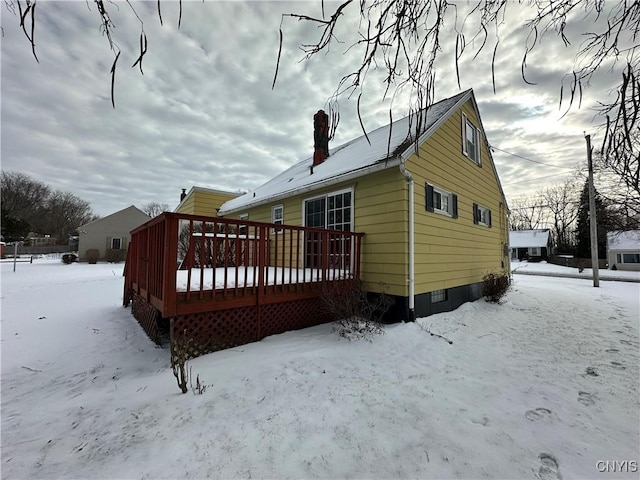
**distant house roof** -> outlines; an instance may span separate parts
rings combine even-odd
[[[330,155],[323,163],[314,167],[311,174],[312,156],[300,161],[253,191],[224,203],[220,209],[220,214],[228,214],[240,209],[270,202],[301,192],[312,190],[331,183],[335,183],[398,165],[407,154],[413,152],[413,140],[411,136],[412,124],[416,116],[408,116],[359,137],[331,150]],[[425,125],[419,139],[419,143],[427,139],[453,111],[473,97],[473,90],[468,90],[434,104],[427,110]]]
[[[84,230],[93,228],[101,224],[107,223],[122,215],[133,215],[137,216],[140,220],[139,225],[150,219],[149,215],[148,215],[133,205],[125,208],[104,217],[99,218],[77,228],[80,230]]]
[[[548,245],[550,237],[550,231],[547,229],[539,229],[535,230],[509,231],[509,246],[512,248],[541,247],[545,247]]]
[[[607,233],[607,243],[609,250],[640,250],[640,230],[631,230],[629,231],[616,231]]]

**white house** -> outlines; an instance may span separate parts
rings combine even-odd
[[[625,270],[640,271],[640,230],[633,230],[629,231],[616,231],[607,233],[607,254],[609,269]]]
[[[534,230],[509,231],[509,237],[510,259],[517,260],[527,259],[533,261],[547,260],[549,255],[552,254],[552,241],[549,229],[538,229]]]

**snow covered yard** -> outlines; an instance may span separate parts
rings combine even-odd
[[[639,478],[640,283],[603,281],[597,290],[586,280],[518,275],[502,306],[478,301],[452,312],[421,319],[415,324],[395,324],[371,342],[347,342],[331,332],[330,324],[275,336],[256,343],[212,354],[190,361],[192,368],[208,386],[203,395],[181,394],[169,368],[169,350],[156,348],[122,304],[122,265],[63,265],[60,261],[38,260],[31,264],[18,264],[15,274],[10,264],[2,264],[1,360],[2,478],[542,478]]]

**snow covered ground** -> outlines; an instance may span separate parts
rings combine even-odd
[[[121,306],[123,265],[62,264],[59,260],[36,260],[33,264],[1,265],[1,358],[2,478],[541,478],[638,478],[639,450],[640,283],[607,281],[596,289],[582,279],[514,275],[514,287],[501,306],[477,300],[452,312],[419,319],[418,323],[387,325],[385,334],[367,342],[342,340],[326,325],[270,337],[263,341],[204,356],[189,363],[207,386],[205,393],[181,395],[170,369],[168,349],[157,348],[145,335],[128,310]]]
[[[518,274],[522,273],[527,274],[546,274],[562,276],[576,276],[588,280],[592,280],[593,273],[592,269],[588,268],[580,272],[578,268],[561,266],[545,262],[532,262],[513,260],[511,262],[511,269],[513,273]],[[627,271],[617,270],[599,269],[598,274],[600,279],[605,280],[633,281],[640,282],[640,271]]]

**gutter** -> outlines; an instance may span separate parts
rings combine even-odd
[[[408,206],[409,218],[408,225],[409,247],[408,253],[409,275],[408,279],[409,293],[409,321],[415,321],[415,232],[414,221],[415,217],[414,192],[414,180],[411,174],[406,170],[405,163],[406,159],[403,159],[399,165],[400,171],[407,181],[408,187]]]

